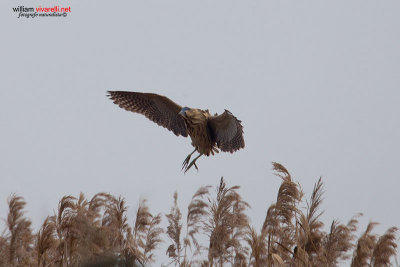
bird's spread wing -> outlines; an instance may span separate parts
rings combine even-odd
[[[108,91],[111,100],[120,107],[126,110],[142,114],[159,125],[164,127],[173,132],[177,136],[181,135],[185,137],[187,136],[186,126],[184,120],[179,114],[181,106],[175,103],[167,97],[155,94],[149,93],[128,92],[122,91]]]
[[[241,121],[236,118],[232,113],[227,110],[223,114],[216,116],[210,117],[208,124],[213,138],[216,142],[218,147],[223,151],[232,153],[240,148],[244,148],[245,144],[243,136],[243,128],[241,124]]]

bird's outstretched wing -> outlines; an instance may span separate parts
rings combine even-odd
[[[221,115],[210,117],[208,124],[213,138],[216,142],[218,147],[223,151],[232,153],[240,148],[244,148],[245,144],[243,136],[243,128],[241,124],[241,121],[236,118],[232,113],[226,110]]]
[[[161,126],[162,126],[173,132],[177,136],[181,135],[187,137],[186,125],[183,119],[179,114],[182,107],[165,96],[149,93],[130,92],[122,91],[108,91],[111,100],[120,107],[128,111],[139,113]]]

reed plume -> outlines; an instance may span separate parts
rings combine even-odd
[[[219,266],[223,266],[225,262],[233,264],[237,257],[242,257],[245,252],[241,246],[241,241],[244,240],[245,231],[248,224],[248,218],[245,213],[245,211],[249,206],[241,197],[237,191],[240,186],[233,186],[228,188],[223,178],[221,178],[220,183],[217,189],[217,195],[215,199],[210,199],[208,208],[209,210],[209,216],[208,220],[205,224],[204,229],[209,237],[209,242],[208,259],[210,266],[213,266],[214,262]]]
[[[56,230],[55,220],[55,216],[48,216],[43,223],[36,237],[37,263],[38,266],[46,266],[54,264],[56,256],[56,252],[55,248],[57,247]]]
[[[355,238],[355,233],[357,229],[358,221],[358,215],[350,220],[346,225],[340,224],[338,220],[334,220],[332,221],[329,233],[325,234],[322,240],[321,253],[317,253],[320,257],[318,261],[321,266],[337,266],[339,263],[339,261],[343,261],[349,259],[350,255],[348,253],[354,246],[352,242]]]
[[[184,253],[183,266],[191,266],[193,262],[199,264],[199,262],[194,261],[193,258],[201,254],[202,247],[197,240],[197,235],[199,235],[206,220],[209,214],[208,207],[208,202],[204,199],[208,198],[210,186],[203,186],[198,189],[193,196],[191,201],[188,206],[187,216],[186,221],[186,235],[184,239]],[[190,249],[193,257],[188,258],[188,249]]]
[[[134,249],[130,253],[131,257],[143,265],[149,262],[152,262],[154,258],[153,252],[162,241],[160,238],[160,236],[163,231],[159,226],[161,222],[161,214],[154,216],[150,213],[149,208],[146,203],[146,200],[140,201],[139,206],[137,210],[133,228],[132,230],[133,246],[130,246]]]
[[[169,214],[166,215],[168,221],[168,225],[166,233],[169,238],[173,243],[169,246],[166,253],[175,265],[180,266],[181,262],[181,257],[182,247],[181,242],[182,218],[182,214],[178,206],[177,200],[178,196],[177,192],[175,192],[173,197],[174,199],[174,203]]]
[[[267,240],[263,234],[259,235],[255,229],[249,225],[248,224],[247,234],[245,240],[247,243],[250,249],[249,261],[249,265],[252,266],[257,267],[268,266],[268,261]]]
[[[295,239],[296,229],[294,226],[296,223],[296,216],[299,211],[297,206],[303,195],[299,187],[292,179],[291,175],[285,167],[279,163],[273,162],[273,169],[276,173],[276,175],[282,179],[282,181],[278,191],[277,201],[268,208],[265,220],[261,230],[261,239],[265,239],[266,249],[265,261],[268,266],[281,264],[285,261],[290,261],[292,257],[292,251],[295,245]]]
[[[353,258],[351,263],[351,267],[359,267],[368,266],[368,264],[372,256],[373,250],[376,243],[377,237],[376,235],[371,233],[373,229],[373,228],[378,224],[374,222],[370,222],[368,225],[366,230],[358,240],[357,243],[357,247],[355,251],[354,250]]]
[[[390,266],[390,259],[394,256],[396,255],[396,250],[397,246],[396,241],[396,233],[398,229],[399,228],[393,227],[392,227],[387,230],[385,234],[380,237],[377,241],[374,247],[372,254],[371,265],[377,267],[385,267]]]
[[[32,264],[34,260],[34,252],[31,248],[32,241],[34,240],[31,229],[31,221],[24,217],[24,210],[26,203],[22,197],[15,195],[11,195],[8,201],[9,212],[7,218],[7,225],[9,234],[6,238],[6,244],[5,249],[8,260],[6,265],[15,266],[24,266]]]
[[[322,228],[324,225],[322,221],[320,221],[320,217],[324,211],[319,211],[322,200],[323,190],[323,184],[321,178],[320,178],[314,187],[309,203],[307,202],[308,209],[305,214],[301,212],[297,221],[298,228],[297,235],[297,249],[300,253],[296,255],[298,259],[302,262],[306,262],[311,264],[315,266],[322,263],[319,263],[318,259],[323,248],[322,243],[324,235]]]

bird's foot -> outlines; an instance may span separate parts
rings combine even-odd
[[[185,173],[188,168],[187,167],[190,161],[191,155],[193,154],[189,154],[183,162],[182,165],[182,170],[185,169]]]
[[[198,166],[197,168],[196,162],[197,158],[195,159],[188,165],[186,163],[186,166],[184,172],[185,173],[193,166],[195,167],[198,172]]]
[[[200,154],[190,162],[191,155],[197,150],[194,150],[191,154],[190,153],[184,161],[182,165],[182,170],[184,170],[184,174],[185,173],[193,166],[193,164],[198,172],[198,166],[196,164],[197,159],[198,159],[204,154]]]

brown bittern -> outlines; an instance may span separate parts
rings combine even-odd
[[[185,137],[190,136],[192,141],[192,146],[196,148],[189,154],[182,164],[182,168],[186,172],[194,165],[197,170],[196,160],[203,155],[209,156],[220,151],[232,153],[244,147],[243,128],[240,121],[232,113],[227,110],[220,115],[211,115],[208,110],[195,109],[195,108],[182,107],[171,100],[167,97],[151,93],[146,93],[119,91],[109,91],[109,96],[114,103],[126,110],[142,114],[159,125],[164,127],[173,132],[177,136],[181,135]],[[200,154],[189,163],[191,156],[196,150]]]

